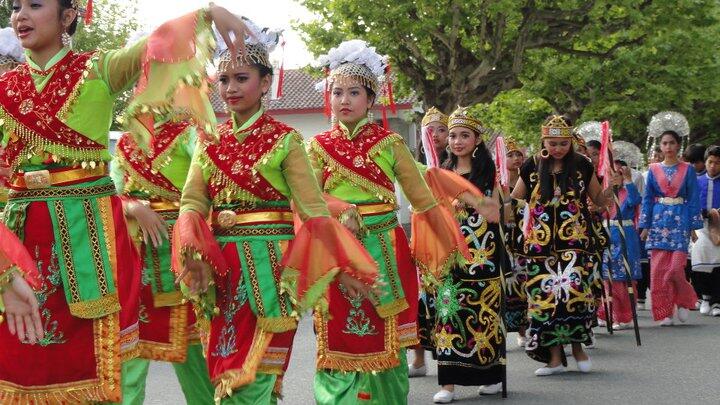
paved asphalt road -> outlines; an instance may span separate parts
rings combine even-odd
[[[458,387],[459,403],[556,404],[676,404],[687,405],[720,403],[720,318],[704,317],[693,311],[688,324],[667,328],[655,326],[648,311],[640,311],[640,318],[643,347],[636,347],[632,330],[621,331],[610,337],[605,330],[597,329],[598,348],[589,352],[595,368],[591,374],[580,376],[571,357],[569,363],[571,372],[559,376],[535,377],[532,372],[541,365],[531,360],[515,344],[516,334],[510,334],[508,344],[509,397],[504,401],[499,397],[479,397],[474,387]],[[309,318],[305,318],[299,329],[289,371],[285,381],[283,404],[313,404],[312,389],[315,347],[314,338]],[[152,405],[181,404],[185,402],[170,365],[157,363],[151,366],[146,403]],[[411,379],[409,404],[431,404],[433,394],[438,390],[434,363],[427,377]]]

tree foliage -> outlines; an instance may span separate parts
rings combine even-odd
[[[352,0],[303,0],[304,5],[321,16],[320,20],[300,25],[307,38],[310,49],[317,53],[337,44],[340,38],[360,37],[367,40],[384,53],[391,55],[405,80],[424,102],[446,110],[457,104],[467,105],[491,101],[502,91],[520,87],[520,75],[527,62],[529,51],[539,49],[554,49],[565,52],[572,49],[575,42],[590,33],[615,38],[599,54],[610,53],[623,44],[636,42],[643,39],[628,28],[634,25],[638,17],[637,13],[606,13],[605,9],[616,2],[630,9],[641,9],[644,3],[636,0],[522,0],[398,0],[390,2],[376,2],[370,7],[365,3]]]
[[[643,21],[648,27],[633,27],[647,38],[640,44],[621,47],[608,58],[590,58],[581,53],[563,53],[552,50],[535,51],[530,54],[530,62],[521,76],[524,91],[548,101],[554,111],[567,113],[578,121],[609,119],[617,137],[640,144],[645,138],[645,128],[652,114],[664,110],[676,110],[685,114],[691,123],[694,140],[704,139],[711,141],[720,138],[720,118],[718,112],[720,105],[720,56],[718,52],[720,33],[720,8],[716,0],[686,1],[672,1],[674,7],[671,13],[658,2],[646,11]],[[587,43],[584,49],[593,49],[595,44]]]
[[[400,71],[401,88],[414,90],[424,104],[450,111],[457,105],[480,104],[475,107],[489,126],[522,139],[536,138],[543,118],[552,113],[569,113],[579,121],[609,119],[619,137],[637,142],[644,138],[645,127],[651,115],[663,109],[675,109],[687,114],[694,129],[694,139],[720,137],[718,111],[720,107],[719,51],[720,26],[718,22],[720,3],[715,0],[435,0],[398,0],[368,4],[351,0],[304,0],[303,4],[321,17],[316,21],[299,25],[310,50],[317,55],[347,38],[365,39],[392,58],[394,69]]]

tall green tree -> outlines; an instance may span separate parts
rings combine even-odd
[[[660,12],[649,12],[643,26],[635,27],[638,32],[644,32],[645,39],[641,44],[621,47],[608,57],[587,57],[597,46],[595,42],[577,43],[570,53],[549,49],[530,52],[529,62],[521,77],[524,91],[544,99],[558,112],[567,113],[578,121],[609,119],[618,137],[640,144],[645,138],[645,128],[651,116],[660,110],[678,110],[687,116],[693,129],[691,139],[713,141],[720,137],[720,83],[717,79],[720,75],[720,4],[715,0],[682,0],[674,2],[675,7],[669,19]]]
[[[340,40],[354,37],[366,39],[380,51],[392,57],[405,85],[413,89],[426,104],[449,110],[457,104],[467,105],[490,102],[502,91],[522,87],[520,76],[528,61],[529,50],[550,49],[565,53],[572,52],[575,42],[595,38],[612,38],[598,54],[607,56],[623,45],[642,42],[644,33],[631,29],[642,20],[647,9],[654,3],[663,3],[669,12],[672,1],[664,0],[399,0],[368,3],[351,0],[302,0],[305,7],[321,16],[319,20],[299,25],[311,51],[317,54],[337,44]],[[608,12],[619,6],[629,12]]]

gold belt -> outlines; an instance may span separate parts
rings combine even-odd
[[[237,212],[230,210],[224,210],[213,215],[213,225],[223,228],[229,228],[238,225],[242,225],[254,223],[262,223],[285,222],[292,223],[294,218],[292,211],[265,211],[243,212]]]
[[[379,203],[375,204],[361,204],[357,205],[357,209],[360,215],[374,215],[387,213],[395,211],[397,209],[396,205],[392,204],[384,203]]]
[[[32,171],[15,174],[10,183],[11,188],[18,190],[27,189],[27,190],[44,189],[56,185],[83,180],[95,177],[100,177],[106,175],[105,167],[97,167],[90,169],[77,168],[66,170],[60,170],[56,171],[42,170]]]
[[[156,201],[150,201],[148,205],[152,210],[157,211],[175,211],[179,210],[180,206],[179,201],[173,201],[160,200]]]

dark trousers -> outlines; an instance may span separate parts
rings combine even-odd
[[[720,304],[720,267],[716,267],[710,273],[698,272],[693,272],[692,277],[693,285],[699,296],[711,297],[709,300],[711,304]]]
[[[637,299],[644,301],[646,298],[646,292],[650,285],[650,265],[649,260],[641,262],[642,279],[637,280]]]

